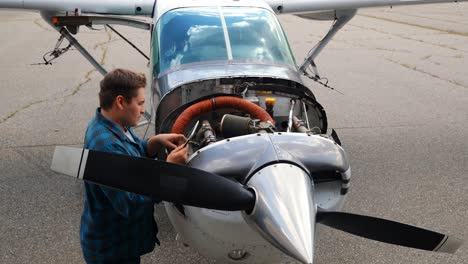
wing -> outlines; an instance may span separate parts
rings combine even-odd
[[[300,66],[299,71],[308,77],[315,81],[321,80],[314,60],[340,29],[354,17],[358,9],[362,8],[390,6],[405,5],[428,4],[468,1],[468,0],[264,0],[273,10],[279,14],[294,14],[305,19],[320,20],[335,20],[330,30],[320,42],[309,52],[307,57]]]
[[[353,10],[361,8],[389,6],[406,5],[425,4],[468,1],[468,0],[265,0],[265,2],[271,6],[276,12],[282,14],[291,13],[295,14],[327,11],[344,10]]]
[[[0,8],[27,9],[34,10],[61,11],[104,14],[125,15],[151,15],[155,4],[155,0],[65,0],[4,0],[0,2]],[[468,0],[265,0],[266,3],[272,7],[272,9],[279,13],[305,13],[325,11],[357,9],[361,8],[370,7],[405,5],[424,4],[468,1]]]
[[[147,16],[152,14],[153,8],[156,0],[2,0],[0,3],[0,8],[23,9],[46,11],[62,11],[74,13],[88,13],[122,15],[140,15]]]

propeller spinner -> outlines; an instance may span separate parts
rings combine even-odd
[[[315,225],[316,206],[314,202],[312,194],[313,186],[308,174],[303,170],[295,165],[283,163],[278,163],[267,166],[256,173],[251,177],[247,185],[256,191],[256,202],[253,211],[249,214],[245,213],[244,218],[249,225],[259,232],[264,238],[286,254],[302,262],[308,264],[313,262],[313,256]]]

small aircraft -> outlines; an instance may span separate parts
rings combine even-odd
[[[149,62],[152,98],[157,105],[156,113],[147,113],[147,123],[154,117],[156,133],[179,133],[187,135],[191,150],[188,165],[180,166],[161,161],[65,147],[56,147],[51,169],[88,181],[165,200],[167,214],[181,241],[208,257],[227,263],[277,263],[289,258],[304,263],[313,263],[316,222],[359,236],[392,244],[425,250],[454,253],[463,242],[459,239],[421,228],[375,217],[340,212],[350,187],[351,171],[345,152],[335,131],[328,132],[326,112],[302,80],[302,75],[323,84],[314,60],[336,33],[353,18],[358,8],[384,6],[455,2],[448,0],[251,0],[221,0],[216,2],[203,0],[97,0],[8,0],[0,2],[0,8],[30,9],[40,11],[43,19],[59,32],[61,41],[66,38],[71,44],[64,48],[57,46],[44,61],[49,63],[73,46],[103,75],[107,72],[81,45],[74,36],[84,27],[124,25],[149,31],[152,41]],[[307,19],[335,21],[329,32],[310,53],[301,65],[297,66],[284,33],[277,19],[276,14],[295,14]],[[132,171],[132,181],[128,180],[128,171]],[[151,17],[151,22],[137,17]]]

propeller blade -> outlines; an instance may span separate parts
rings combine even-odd
[[[251,210],[255,202],[255,194],[237,182],[202,170],[189,167],[151,159],[127,156],[118,154],[66,147],[60,147],[55,148],[51,169],[55,171],[94,183],[103,185],[113,188],[144,195],[166,201],[192,206],[229,211],[246,210]]]
[[[333,228],[366,238],[382,242],[413,248],[431,251],[450,253],[455,253],[458,248],[463,244],[463,241],[443,234],[417,227],[389,220],[373,217],[342,212],[318,212],[316,221]]]

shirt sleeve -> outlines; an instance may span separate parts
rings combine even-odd
[[[149,197],[128,192],[114,189],[104,186],[100,186],[102,191],[111,203],[113,208],[117,212],[122,216],[129,219],[141,217],[149,206],[152,206],[155,202]]]
[[[147,147],[148,147],[148,140],[150,139],[145,139],[141,141],[141,145],[145,153],[145,156],[149,158],[153,158],[156,156],[153,156],[153,157],[149,155]]]
[[[108,187],[104,186],[100,186],[102,191],[108,199],[112,206],[118,213],[124,217],[129,218],[136,218],[140,216],[144,213],[146,208],[153,205],[154,203],[159,201],[146,196],[124,191],[118,190]],[[128,154],[123,147],[116,144],[111,144],[113,145],[106,146],[104,151],[125,155],[129,155]]]

